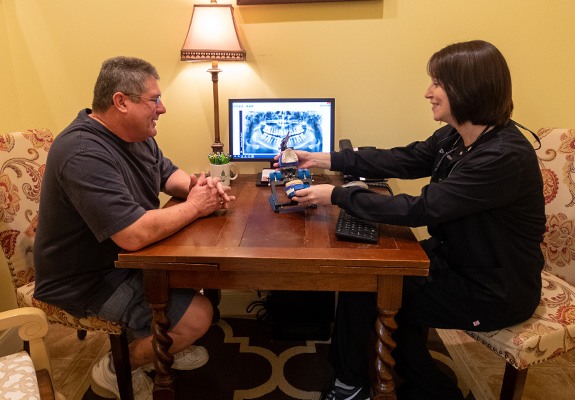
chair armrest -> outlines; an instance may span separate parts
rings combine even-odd
[[[24,341],[28,341],[30,346],[30,356],[32,359],[36,370],[45,369],[51,373],[48,354],[44,341],[44,338],[48,331],[48,324],[46,314],[40,309],[33,307],[25,307],[1,312],[0,313],[0,331],[12,328],[19,327],[18,332],[20,338]]]

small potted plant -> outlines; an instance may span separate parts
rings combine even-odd
[[[225,185],[229,186],[232,180],[236,179],[238,175],[238,169],[235,164],[230,162],[231,156],[228,154],[222,152],[212,153],[214,152],[208,154],[208,158],[210,163],[210,176],[220,178],[221,182]]]
[[[230,162],[231,156],[222,152],[213,153],[213,152],[208,154],[208,157],[210,164],[215,165],[220,165],[227,164]]]

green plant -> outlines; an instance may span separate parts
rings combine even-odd
[[[210,153],[209,152],[208,157],[210,164],[220,165],[229,163],[231,158],[231,155],[220,152],[216,152],[218,153]]]

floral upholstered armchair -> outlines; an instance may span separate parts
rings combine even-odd
[[[540,303],[533,316],[525,322],[500,330],[488,332],[466,332],[471,336],[507,360],[500,399],[520,399],[522,394],[529,366],[554,358],[575,348],[575,129],[542,129],[537,133],[542,143],[541,148],[537,151],[544,185],[546,220],[546,231],[543,238],[542,248],[545,259],[544,269],[542,273],[542,291]]]
[[[38,218],[41,185],[48,152],[54,138],[49,130],[32,129],[19,132],[0,134],[0,242],[10,273],[14,287],[17,301],[19,307],[36,307],[42,309],[46,314],[49,322],[55,322],[78,330],[81,340],[87,331],[102,331],[109,334],[113,357],[122,399],[132,399],[132,390],[127,335],[122,325],[94,317],[78,318],[57,307],[41,302],[33,297],[35,272],[33,252]]]

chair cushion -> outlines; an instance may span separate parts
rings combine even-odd
[[[504,358],[517,369],[526,369],[532,364],[538,363],[557,356],[575,348],[575,287],[558,277],[545,271],[541,274],[543,283],[541,301],[533,316],[525,322],[499,330],[487,332],[465,332]]]
[[[0,398],[5,399],[17,399],[40,400],[40,395],[34,366],[30,357],[25,351],[8,355],[4,357],[0,357]]]
[[[49,322],[54,322],[76,329],[91,331],[102,331],[109,334],[120,335],[124,329],[121,324],[105,320],[95,317],[79,318],[72,315],[58,307],[45,303],[33,297],[35,283],[31,282],[17,289],[17,301],[19,307],[33,306],[42,309],[47,315]]]

